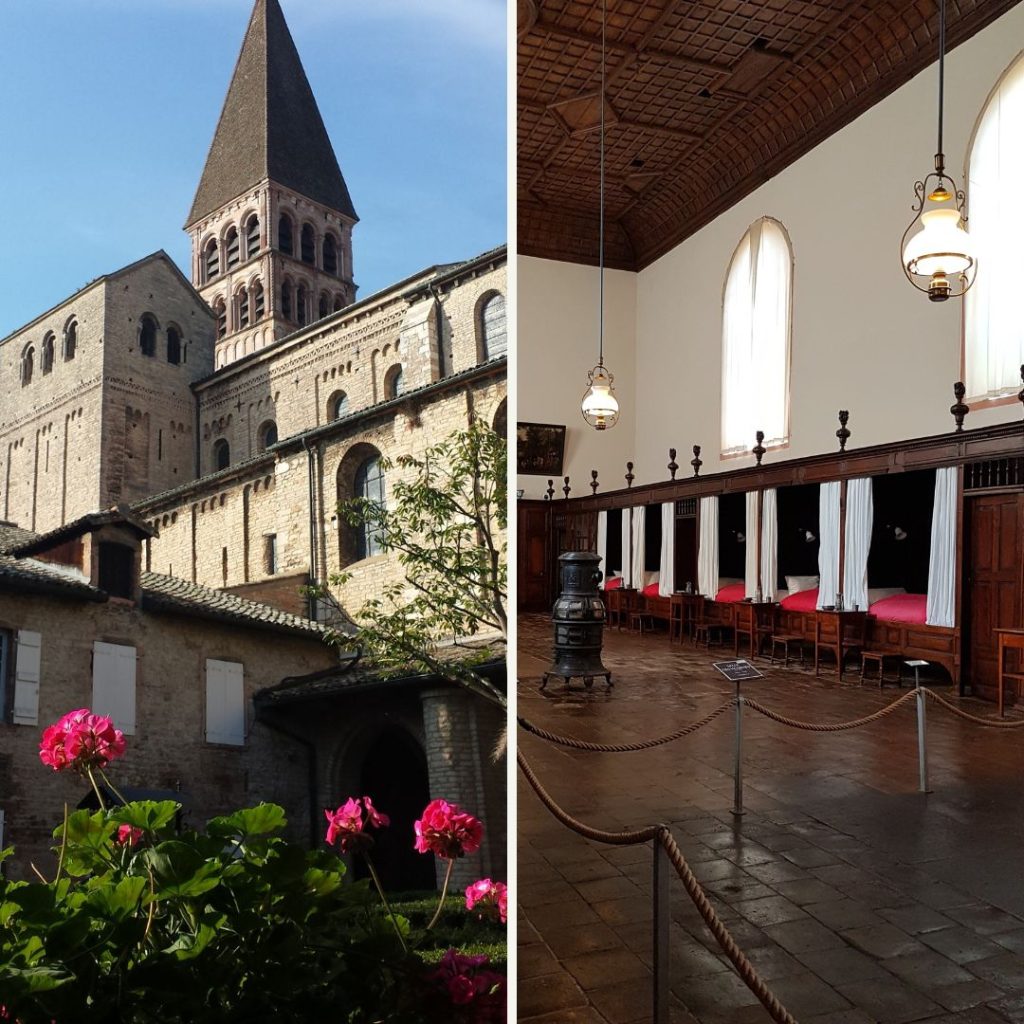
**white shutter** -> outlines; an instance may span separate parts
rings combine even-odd
[[[13,719],[14,724],[29,725],[38,725],[38,715],[41,653],[41,634],[23,629],[17,633]]]
[[[96,714],[109,716],[113,721],[115,726],[127,735],[135,734],[136,716],[136,650],[134,646],[119,645],[96,641],[94,645],[93,662],[93,692],[92,711]]]
[[[245,718],[243,666],[238,663],[209,659],[206,663],[207,691],[206,742],[236,745],[243,745],[245,741]]]

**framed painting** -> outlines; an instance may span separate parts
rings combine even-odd
[[[566,426],[562,425],[517,422],[517,473],[527,475],[562,476]]]

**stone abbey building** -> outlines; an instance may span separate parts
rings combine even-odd
[[[353,267],[353,229],[359,220],[278,1],[257,0],[185,229],[193,242],[189,278],[161,251],[96,280],[0,342],[0,522],[21,539],[54,536],[115,505],[137,522],[138,572],[276,608],[293,617],[343,620],[400,573],[395,561],[377,550],[374,534],[345,526],[335,513],[339,502],[355,496],[385,499],[401,469],[383,471],[381,459],[418,453],[478,417],[505,432],[505,248],[458,263],[430,267],[370,297],[357,298]],[[264,759],[288,747],[300,820],[312,827],[310,807],[363,790],[367,758],[381,760],[379,737],[389,735],[405,766],[420,765],[429,794],[462,801],[498,825],[504,816],[503,772],[489,766],[487,753],[500,724],[496,715],[436,680],[419,680],[391,696],[370,677],[320,670],[308,702],[275,700],[277,716],[297,703],[337,729],[324,729],[324,748],[310,751],[278,729],[275,743],[253,743]],[[26,721],[13,721],[17,636],[26,627],[10,612],[0,626],[11,639],[0,666],[0,794],[6,794],[2,755]],[[63,673],[60,694],[47,690],[45,631],[38,689],[38,725],[89,700],[88,679],[80,695]],[[314,607],[303,588],[344,568],[350,579]],[[504,838],[494,830],[487,870],[504,872]],[[189,660],[175,685],[204,688]],[[255,780],[268,776],[265,765],[238,765]],[[173,778],[187,789],[188,766],[176,766]],[[199,750],[207,740],[198,728],[188,739]],[[309,664],[284,675],[302,680]],[[246,706],[257,696],[246,678]],[[29,599],[3,606],[29,610]],[[18,832],[8,810],[9,839]],[[254,736],[263,718],[250,715]]]

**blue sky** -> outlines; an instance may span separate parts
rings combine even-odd
[[[0,338],[96,278],[163,247],[189,275],[190,255],[184,224],[252,8],[252,0],[0,0],[0,183],[6,200],[0,278]],[[456,261],[506,241],[505,0],[280,0],[360,217],[354,236],[354,271],[362,297],[431,264]]]

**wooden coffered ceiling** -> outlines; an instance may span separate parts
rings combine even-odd
[[[606,119],[606,263],[621,269],[640,270],[926,67],[937,58],[938,4],[932,0],[607,0]],[[594,265],[598,258],[599,117],[601,0],[518,0],[518,251],[523,254]],[[1020,0],[947,0],[948,49],[956,46],[1016,4]]]

